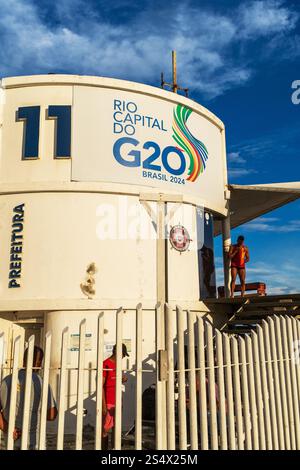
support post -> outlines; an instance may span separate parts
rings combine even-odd
[[[228,214],[226,218],[222,219],[222,229],[223,251],[223,261],[224,275],[224,279],[225,297],[228,298],[230,297],[230,284],[231,280],[230,269],[230,260],[228,257],[229,250],[231,245],[230,219],[230,214],[228,210]]]
[[[172,66],[173,86],[173,92],[176,93],[177,93],[178,88],[177,81],[177,64],[176,51],[172,51]]]
[[[167,294],[166,290],[167,282],[167,268],[166,270],[167,262],[166,238],[165,229],[165,214],[166,206],[165,202],[160,200],[157,204],[158,215],[157,216],[157,302],[160,302],[163,307],[167,299]]]

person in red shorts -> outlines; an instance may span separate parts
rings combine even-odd
[[[241,287],[241,295],[243,298],[245,291],[246,268],[245,264],[250,260],[248,248],[244,244],[244,236],[238,236],[237,243],[231,246],[230,250],[228,255],[231,260],[231,298],[233,298],[235,289],[236,281],[237,273],[240,279]]]
[[[108,447],[108,442],[109,432],[113,429],[114,425],[115,408],[116,396],[116,344],[113,348],[112,355],[103,362],[103,384],[102,407],[103,423],[102,428],[102,449],[107,451]],[[130,356],[129,355],[125,344],[123,342],[122,347],[122,358]],[[127,380],[126,376],[122,375],[122,383],[125,383]]]

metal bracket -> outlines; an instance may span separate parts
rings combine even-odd
[[[140,193],[139,195],[139,199],[142,203],[144,201],[149,202],[153,201],[154,202],[169,202],[182,203],[183,201],[183,197],[184,196],[175,194],[155,193]]]

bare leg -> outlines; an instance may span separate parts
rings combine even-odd
[[[237,269],[238,268],[232,267],[231,270],[231,279],[232,277],[231,284],[231,298],[235,297],[234,296],[235,287],[236,283]]]
[[[239,269],[239,275],[241,286],[241,296],[244,297],[245,289],[245,285],[246,273],[245,269]]]

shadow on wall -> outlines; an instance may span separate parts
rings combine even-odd
[[[127,378],[127,382],[122,387],[122,431],[126,433],[134,426],[135,416],[136,391],[135,384],[135,365],[132,369],[124,372]],[[91,369],[91,363],[89,363],[89,370],[85,379],[85,384],[88,384],[88,392],[84,394],[87,395],[83,403],[84,412],[83,417],[83,426],[89,425],[95,427],[96,407],[96,371]],[[76,391],[77,383],[77,371],[69,370],[67,376],[67,394],[66,401],[65,424],[66,434],[76,434],[76,403],[72,405],[76,400],[76,394],[71,394],[71,383],[73,380],[72,389]],[[155,366],[156,354],[152,353],[143,360],[142,366],[143,370],[142,379],[142,393],[156,382],[156,371]],[[51,434],[57,434],[58,418],[53,422],[47,424],[47,431]],[[55,395],[57,403],[59,402],[59,383],[60,377],[58,372],[56,378]]]

